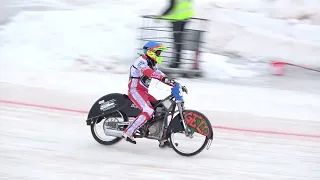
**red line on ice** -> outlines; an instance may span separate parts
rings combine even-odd
[[[320,135],[301,134],[295,133],[279,132],[263,130],[245,129],[241,128],[237,128],[221,126],[212,126],[217,129],[222,129],[232,131],[238,131],[254,133],[259,133],[275,135],[294,136],[304,137],[315,138],[320,138]],[[34,104],[21,102],[12,101],[4,100],[0,100],[0,103],[18,105],[23,106],[40,108],[53,110],[62,111],[79,113],[86,114],[89,112],[84,110],[79,110],[64,108],[50,106]]]
[[[77,110],[65,108],[56,107],[43,105],[32,104],[30,103],[19,102],[4,100],[0,100],[0,103],[10,104],[24,106],[30,107],[34,107],[46,109],[61,111],[73,112],[80,113],[88,113],[87,111],[81,110]]]

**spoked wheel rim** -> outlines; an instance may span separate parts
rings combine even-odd
[[[105,130],[112,127],[109,126],[108,128],[108,124],[111,122],[117,123],[118,122],[124,122],[126,121],[125,117],[123,117],[122,113],[121,113],[118,111],[115,113],[121,116],[119,117],[110,116],[106,117],[103,117],[101,121],[96,121],[92,126],[93,135],[94,135],[97,141],[103,144],[113,143],[120,140],[118,139],[122,139],[114,136],[106,135]]]
[[[208,138],[207,137],[196,132],[192,132],[192,138],[186,136],[184,132],[174,132],[176,133],[171,133],[170,140],[171,145],[174,150],[179,154],[185,156],[192,156],[197,154],[201,152],[206,146],[208,142]]]

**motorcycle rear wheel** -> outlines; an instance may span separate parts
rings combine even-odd
[[[109,137],[115,137],[110,140],[104,140],[97,132],[97,125],[101,123],[103,124],[102,130],[104,130],[105,123],[109,121],[109,123],[112,119],[116,119],[115,123],[116,122],[125,122],[129,121],[126,115],[126,114],[121,111],[117,111],[114,113],[99,117],[95,122],[91,124],[91,133],[94,139],[99,143],[105,145],[112,145],[117,143],[121,141],[122,139],[123,138],[111,136],[104,134],[104,136]]]

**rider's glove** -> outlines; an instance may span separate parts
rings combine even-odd
[[[161,80],[161,82],[167,83],[165,84],[169,84],[171,81],[171,79],[170,78],[165,76],[165,78],[164,76]]]
[[[182,86],[183,93],[184,91],[187,95],[188,93],[188,91],[186,87],[184,86]]]

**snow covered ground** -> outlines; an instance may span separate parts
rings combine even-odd
[[[31,87],[6,83],[0,83],[0,100],[6,99],[18,103],[14,104],[0,101],[0,109],[1,119],[4,123],[0,128],[0,176],[7,180],[22,179],[34,180],[47,179],[61,180],[78,179],[84,180],[95,179],[105,179],[116,180],[125,178],[146,180],[151,179],[188,179],[204,180],[208,178],[226,180],[234,177],[241,180],[262,179],[271,180],[275,179],[310,180],[316,180],[320,178],[319,160],[320,126],[317,102],[318,96],[306,95],[302,93],[295,94],[284,92],[276,97],[269,96],[276,92],[269,90],[240,88],[236,86],[225,87],[214,85],[205,85],[200,83],[190,84],[190,94],[187,98],[186,106],[203,111],[210,119],[214,126],[227,127],[233,127],[233,129],[249,129],[249,132],[244,131],[216,128],[214,139],[211,148],[192,158],[187,158],[177,155],[172,149],[159,149],[156,141],[139,139],[138,144],[133,145],[123,141],[111,147],[105,147],[95,142],[91,136],[89,127],[85,125],[86,114],[33,107],[27,104],[34,104],[88,111],[93,102],[102,94],[90,92],[88,88],[86,92],[76,92],[78,87],[75,83],[68,91],[55,89],[48,86],[44,87]],[[105,93],[112,92],[111,88],[99,89]],[[122,84],[119,78],[117,87],[120,91]],[[200,89],[210,89],[211,93],[200,91]],[[214,108],[209,108],[205,105],[210,105]],[[285,135],[284,132],[295,135]],[[195,97],[202,97],[195,101]],[[20,101],[26,103],[18,105]],[[290,104],[289,99],[295,102]],[[209,98],[214,100],[207,102]],[[165,95],[156,93],[154,95]],[[285,109],[291,111],[286,113]]]
[[[233,132],[218,131],[211,149],[193,158],[187,158],[179,156],[172,149],[159,149],[156,142],[149,140],[140,140],[136,146],[123,142],[111,147],[105,147],[96,143],[91,136],[89,129],[84,122],[85,115],[79,114],[8,105],[1,105],[0,110],[3,121],[11,122],[1,126],[0,163],[0,176],[5,180],[25,179],[30,180],[68,180],[72,179],[80,180],[99,179],[118,180],[122,179],[143,180],[160,180],[181,179],[192,180],[217,179],[224,180],[235,178],[242,180],[271,179],[314,180],[319,179],[319,141],[303,140],[295,138],[276,138],[272,136],[258,135],[250,136]]]
[[[186,97],[186,107],[204,112],[217,128],[213,147],[197,157],[186,159],[179,156],[171,150],[158,150],[157,143],[142,139],[136,147],[124,142],[112,147],[102,147],[94,141],[85,122],[86,114],[70,113],[27,106],[23,103],[83,110],[87,111],[95,100],[106,94],[115,92],[126,93],[128,64],[135,57],[136,37],[136,29],[140,22],[138,15],[157,14],[160,10],[150,12],[150,7],[164,7],[165,2],[141,1],[123,1],[80,0],[44,1],[2,0],[0,8],[1,17],[0,36],[0,118],[4,123],[0,128],[0,177],[7,179],[84,179],[123,179],[129,177],[133,179],[235,179],[302,179],[315,180],[320,178],[319,160],[320,114],[320,94],[319,73],[305,71],[294,75],[289,73],[283,77],[261,77],[262,72],[267,75],[270,69],[264,65],[256,64],[230,63],[227,57],[209,54],[213,51],[237,52],[245,56],[268,59],[275,57],[306,66],[320,67],[319,59],[320,30],[317,24],[318,1],[304,1],[314,5],[291,5],[287,9],[284,1],[281,7],[276,2],[254,1],[249,2],[208,0],[196,1],[199,17],[204,16],[212,20],[209,30],[206,52],[203,56],[206,79],[177,79],[189,88],[189,93]],[[150,92],[157,98],[168,96],[169,88],[159,83],[152,81]],[[315,15],[309,20],[282,20],[293,16],[294,9],[299,9],[299,13],[311,12]],[[14,105],[7,102],[17,102]]]

